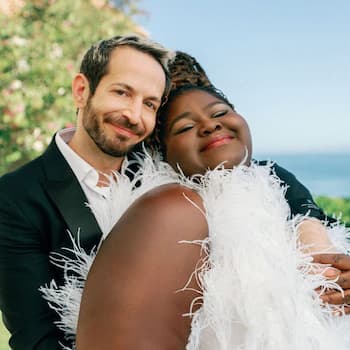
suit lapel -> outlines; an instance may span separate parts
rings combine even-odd
[[[84,238],[84,241],[93,242],[96,244],[96,236],[101,236],[101,231],[95,218],[90,209],[86,205],[87,199],[76,177],[56,145],[54,138],[43,156],[43,163],[46,176],[46,181],[45,186],[48,194],[59,210],[72,235],[77,239],[77,234],[80,228],[80,236]]]

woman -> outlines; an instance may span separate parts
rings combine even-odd
[[[251,164],[252,143],[247,123],[218,91],[210,86],[186,85],[179,89],[175,89],[166,106],[160,113],[159,137],[165,159],[175,169],[180,168],[186,177],[212,170],[203,177],[197,176],[191,181],[170,171],[162,163],[154,173],[157,180],[162,179],[165,184],[150,191],[138,198],[122,216],[101,247],[89,273],[82,299],[77,334],[77,349],[186,349],[275,349],[322,349],[334,345],[341,349],[346,348],[339,336],[341,329],[330,321],[328,314],[323,316],[313,290],[320,286],[335,286],[320,274],[306,278],[307,271],[298,272],[297,267],[308,270],[313,266],[296,246],[300,244],[309,251],[335,250],[323,225],[317,220],[300,220],[298,237],[295,227],[299,221],[288,221],[289,211],[279,179],[274,175],[272,166]],[[289,292],[297,286],[302,292]],[[216,169],[221,163],[225,169]],[[299,322],[305,317],[305,324]]]

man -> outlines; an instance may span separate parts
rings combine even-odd
[[[75,237],[80,230],[80,241],[83,248],[89,252],[98,242],[102,233],[98,222],[85,203],[94,202],[101,206],[106,205],[105,175],[120,169],[124,156],[153,131],[157,110],[161,104],[169,86],[167,63],[171,53],[159,45],[148,40],[134,36],[126,36],[102,41],[91,47],[83,58],[80,71],[73,80],[72,86],[73,98],[78,111],[76,129],[67,129],[57,133],[45,153],[40,157],[14,172],[0,178],[0,306],[5,324],[11,333],[10,346],[14,349],[61,349],[59,342],[65,341],[53,323],[57,317],[40,295],[38,288],[54,279],[59,283],[62,279],[62,271],[50,263],[50,253],[65,253],[64,247],[72,247],[67,230]]]

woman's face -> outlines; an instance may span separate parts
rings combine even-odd
[[[241,163],[243,159],[247,156],[245,164],[249,164],[251,158],[252,146],[251,137],[248,125],[244,118],[235,112],[231,107],[221,100],[207,92],[199,90],[190,90],[180,95],[173,100],[170,105],[163,138],[166,149],[166,159],[169,164],[176,169],[178,164],[186,176],[195,174],[202,173],[209,169],[213,169],[225,160],[224,168],[230,168]]]

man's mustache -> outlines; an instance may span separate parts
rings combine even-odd
[[[113,125],[122,127],[122,128],[130,130],[133,134],[140,135],[144,133],[144,129],[141,125],[137,124],[133,124],[129,122],[128,118],[127,118],[123,116],[117,116],[109,115],[104,118],[104,121]]]

